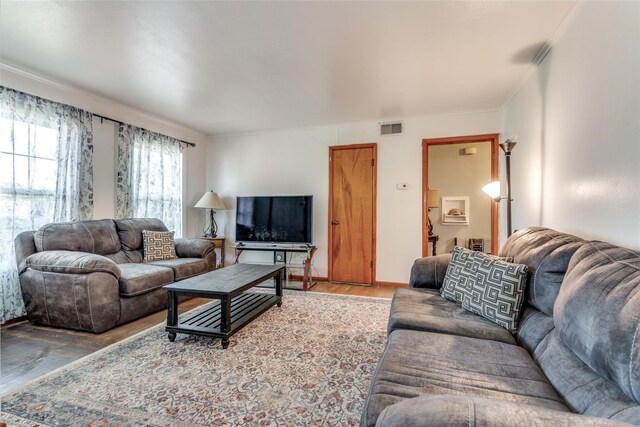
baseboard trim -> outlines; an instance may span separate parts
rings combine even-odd
[[[28,320],[28,318],[25,314],[25,316],[21,316],[13,319],[8,320],[0,325],[0,327],[4,327],[24,321]]]
[[[313,276],[312,279],[313,282],[328,282],[328,278],[326,277],[319,277]],[[290,274],[289,277],[290,280],[303,281],[303,276],[301,275],[296,275]]]
[[[409,283],[397,282],[396,282],[376,281],[376,286],[383,287],[409,287]]]

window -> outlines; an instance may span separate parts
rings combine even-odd
[[[13,245],[12,238],[13,230],[25,230],[34,229],[53,219],[53,210],[55,202],[57,169],[57,133],[55,129],[0,118],[0,227],[2,227],[2,236],[12,241],[2,241],[3,245]]]
[[[160,218],[170,230],[175,231],[177,237],[182,236],[182,144],[176,139],[133,126],[121,124],[118,133],[118,163],[116,201],[116,210],[118,218],[132,217]]]
[[[34,230],[47,223],[91,219],[93,211],[93,174],[92,161],[93,145],[91,113],[0,86],[0,242],[2,253],[0,260],[0,323],[25,314],[18,277],[14,248],[14,241],[17,235],[23,231]]]

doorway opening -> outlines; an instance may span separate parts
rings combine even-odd
[[[434,186],[431,186],[429,180],[430,168],[429,159],[434,156],[435,152],[430,154],[430,148],[440,147],[458,149],[461,156],[472,155],[477,151],[472,148],[480,149],[483,143],[490,146],[490,154],[487,159],[490,163],[490,177],[480,177],[473,182],[474,190],[480,191],[482,186],[491,181],[498,180],[499,169],[498,165],[499,145],[499,134],[476,135],[441,138],[422,139],[422,186],[422,256],[432,255],[439,237],[429,235],[429,188],[438,189]],[[444,216],[452,212],[460,218],[451,218],[452,229],[457,226],[470,224],[473,220],[470,215],[463,218],[466,214],[464,206],[469,204],[469,194],[451,194],[439,193],[443,197],[438,200],[441,218],[448,219]],[[487,197],[483,195],[484,199],[480,199],[480,204],[486,205],[486,209],[490,209],[487,220],[490,224],[490,231],[491,239],[490,248],[485,246],[484,251],[489,251],[493,254],[497,254],[498,248],[498,206]],[[447,171],[448,179],[455,180],[473,180],[473,177],[469,177],[466,169],[458,170],[451,168]],[[449,244],[445,242],[441,242],[439,247],[448,248]],[[440,220],[442,230],[449,225]],[[430,219],[433,223],[436,214]],[[464,245],[464,242],[458,242],[458,245]],[[459,209],[460,211],[451,211],[451,209]],[[446,252],[440,249],[439,253]],[[457,220],[461,224],[455,224]],[[433,170],[436,165],[432,165]]]

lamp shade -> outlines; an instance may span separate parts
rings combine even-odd
[[[440,206],[440,201],[439,190],[432,189],[428,189],[428,208],[439,208]]]
[[[501,188],[500,181],[494,181],[482,187],[482,191],[486,194],[493,199],[500,199],[500,194]]]
[[[210,209],[225,210],[226,208],[222,201],[216,192],[210,191],[205,193],[201,199],[193,206],[196,208],[201,208]]]
[[[513,150],[515,146],[517,143],[517,137],[513,139],[508,139],[508,140],[500,144],[499,144],[501,148],[506,154],[510,154]]]

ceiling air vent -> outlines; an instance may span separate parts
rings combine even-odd
[[[382,123],[380,126],[380,134],[383,135],[390,135],[401,134],[402,132],[402,122],[396,122],[394,123]]]

